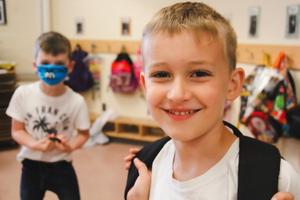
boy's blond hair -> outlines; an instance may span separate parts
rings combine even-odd
[[[70,59],[71,51],[71,46],[70,42],[66,37],[59,33],[58,32],[50,31],[51,32],[42,33],[44,34],[40,35],[36,41],[35,48],[35,58],[37,57],[38,53],[40,50],[44,51],[44,52],[55,56],[62,53],[66,53]]]
[[[230,69],[235,69],[236,63],[236,54],[237,42],[236,35],[233,29],[230,25],[228,21],[213,9],[205,4],[198,2],[186,2],[182,3],[178,3],[160,10],[147,25],[145,29],[144,28],[143,39],[150,35],[161,32],[165,32],[171,35],[178,33],[184,30],[189,30],[193,32],[198,39],[203,32],[209,33],[215,38],[221,38],[221,41],[224,41],[224,50],[225,56],[230,67]]]

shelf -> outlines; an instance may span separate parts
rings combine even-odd
[[[0,124],[0,142],[7,141],[12,141],[11,132],[11,118],[5,114],[6,110],[12,96],[15,90],[16,84],[16,76],[14,72],[10,71],[7,73],[0,74]]]
[[[161,137],[165,136],[165,134],[162,130],[153,120],[147,119],[132,118],[124,117],[120,117],[112,121],[110,121],[103,127],[103,132],[110,137],[116,138],[120,138],[132,140],[141,141],[151,142],[161,138]]]
[[[113,132],[105,132],[106,135],[113,138],[118,138],[132,140],[139,141],[152,142],[157,140],[161,138],[161,136],[155,136],[147,135],[143,135],[143,136],[135,134],[128,132],[123,132],[119,133]]]

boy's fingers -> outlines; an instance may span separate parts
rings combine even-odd
[[[131,163],[125,163],[125,168],[127,171],[130,167]]]
[[[43,138],[37,142],[41,143],[45,143],[49,142],[49,139],[47,138]]]
[[[55,147],[54,146],[53,142],[50,142],[50,140],[47,146],[47,151],[50,150],[51,150]]]
[[[45,138],[42,142],[45,146],[49,146],[51,143],[51,141],[50,140]]]
[[[136,158],[132,161],[134,161],[134,164],[137,169],[139,173],[139,176],[142,177],[147,177],[149,176],[149,172],[147,166],[141,161],[137,158]]]
[[[130,148],[129,151],[129,153],[134,154],[136,154],[140,149],[135,147],[134,148]]]
[[[41,151],[47,151],[48,150],[50,145],[51,145],[51,141],[50,141],[47,139],[42,139],[39,144],[40,147],[39,147]]]
[[[277,193],[273,196],[271,200],[294,200],[294,196],[290,193],[286,192],[279,192]]]
[[[135,155],[134,154],[130,154],[128,155],[124,158],[124,161],[130,161],[130,163]]]
[[[62,134],[57,134],[56,138],[60,140],[60,142],[64,144],[64,143],[68,143],[66,142],[68,141],[66,136]]]

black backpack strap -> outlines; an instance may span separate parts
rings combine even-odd
[[[137,153],[136,157],[146,164],[147,167],[150,171],[152,168],[152,164],[155,158],[160,151],[162,149],[166,142],[167,142],[171,139],[169,137],[165,137],[163,138],[158,140],[153,143],[146,145],[142,150]],[[128,171],[127,181],[124,195],[124,199],[126,200],[128,191],[132,188],[138,176],[138,172],[136,168],[133,163],[132,163]]]
[[[225,121],[224,124],[232,129],[236,135],[240,137],[239,155],[238,178],[238,200],[270,200],[274,194],[278,191],[278,180],[280,168],[280,163],[281,157],[278,149],[274,146],[243,135],[241,133],[237,128]]]
[[[243,135],[237,128],[224,120],[225,125],[233,130],[233,133],[240,138],[238,176],[238,200],[270,200],[273,195],[278,191],[278,180],[280,168],[280,163],[281,157],[277,148],[271,145]],[[145,163],[149,170],[152,168],[152,164],[155,158],[165,144],[171,138],[165,137],[144,147],[137,155],[138,158]],[[124,198],[127,199],[127,193],[134,184],[138,176],[138,171],[132,163],[128,172],[127,182],[124,195]]]

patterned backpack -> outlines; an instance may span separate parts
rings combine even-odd
[[[276,142],[281,135],[288,135],[289,125],[286,114],[296,106],[297,102],[296,98],[294,81],[286,66],[284,67],[274,64],[275,67],[257,66],[254,72],[248,76],[245,82],[242,97],[240,118],[240,122],[246,125],[257,139],[270,143]]]

